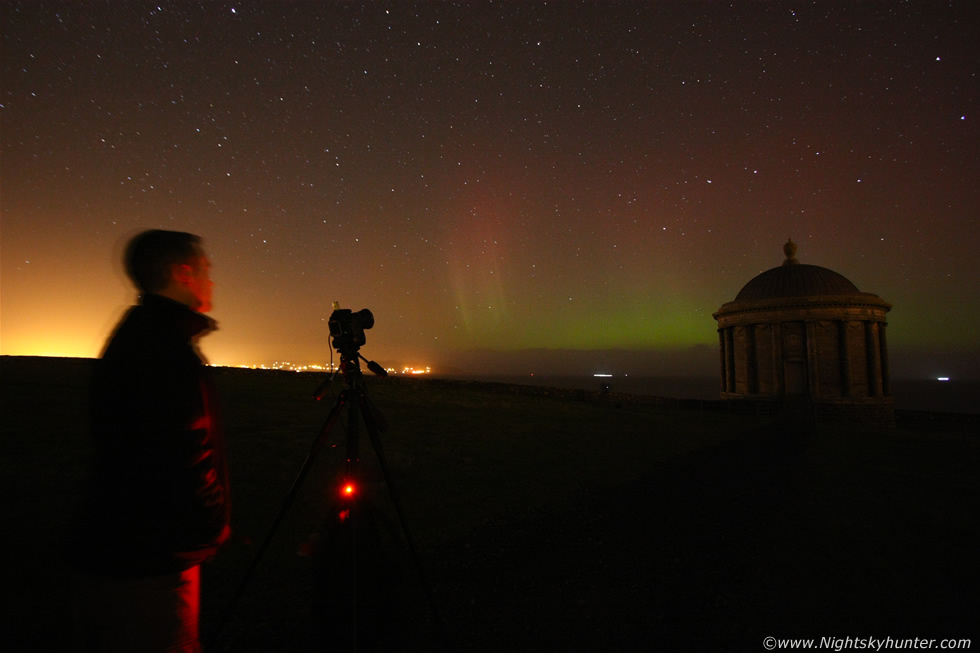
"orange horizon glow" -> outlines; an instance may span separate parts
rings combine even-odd
[[[14,347],[0,347],[0,355],[9,356],[52,357],[67,358],[97,358],[101,353],[101,349],[83,341],[69,338],[53,339],[45,339],[42,335],[38,337],[18,340],[14,339]],[[4,337],[5,342],[9,338]]]
[[[0,356],[27,357],[40,357],[86,359],[96,359],[100,357],[102,351],[85,351],[85,347],[78,343],[66,342],[59,345],[51,345],[47,347],[33,346],[24,346],[0,351]],[[210,360],[207,364],[211,367],[259,370],[274,370],[300,372],[316,372],[331,373],[339,371],[339,366],[335,365],[316,363],[293,363],[289,362],[253,363],[229,362],[222,360]],[[427,365],[406,366],[401,369],[390,367],[385,370],[390,374],[399,375],[425,375],[433,373],[432,367]]]

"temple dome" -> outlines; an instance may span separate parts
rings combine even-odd
[[[760,274],[748,282],[736,296],[736,301],[750,301],[782,297],[853,294],[860,294],[858,288],[850,281],[838,273],[820,266],[804,264],[778,266]]]
[[[783,248],[787,258],[781,266],[768,270],[756,276],[743,287],[736,297],[735,302],[762,300],[784,297],[861,294],[857,287],[845,277],[829,269],[814,265],[800,264],[795,257],[796,244],[789,240]]]

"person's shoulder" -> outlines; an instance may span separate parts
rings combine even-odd
[[[152,310],[148,310],[143,306],[135,306],[130,309],[117,326],[109,340],[104,352],[102,358],[130,357],[139,355],[151,356],[156,354],[167,347],[167,341],[171,339],[166,323],[154,316]]]
[[[145,334],[151,334],[158,328],[159,322],[145,306],[137,305],[129,309],[117,326],[112,337],[113,341],[130,339],[139,337]]]

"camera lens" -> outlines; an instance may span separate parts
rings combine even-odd
[[[370,310],[365,308],[354,314],[354,318],[361,329],[371,329],[374,325],[374,317]]]

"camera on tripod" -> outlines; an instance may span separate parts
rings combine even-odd
[[[374,317],[370,310],[366,309],[354,312],[349,309],[340,309],[335,301],[333,311],[328,321],[329,330],[332,337],[334,348],[342,353],[351,351],[355,351],[366,343],[366,337],[364,331],[374,326]]]
[[[365,331],[375,326],[371,310],[351,311],[334,302],[328,325],[334,348],[341,353],[341,365],[313,394],[318,401],[325,396],[338,371],[342,373],[347,385],[340,393],[270,528],[211,636],[210,643],[216,642],[289,508],[293,503],[322,446],[347,409],[347,465],[339,500],[321,532],[322,550],[315,554],[314,610],[324,635],[347,631],[349,648],[356,652],[358,636],[378,638],[392,622],[394,605],[390,601],[397,561],[386,554],[385,548],[396,541],[382,538],[390,531],[382,513],[372,507],[358,489],[359,441],[359,422],[365,426],[420,579],[425,583],[418,554],[397,494],[392,484],[380,434],[388,429],[381,413],[371,404],[360,367],[360,360],[366,361],[369,370],[379,377],[387,377],[387,371],[376,362],[367,360],[357,350],[366,343]],[[425,586],[435,621],[439,620],[431,589]],[[366,609],[358,612],[358,602]],[[367,566],[366,561],[378,563]]]

